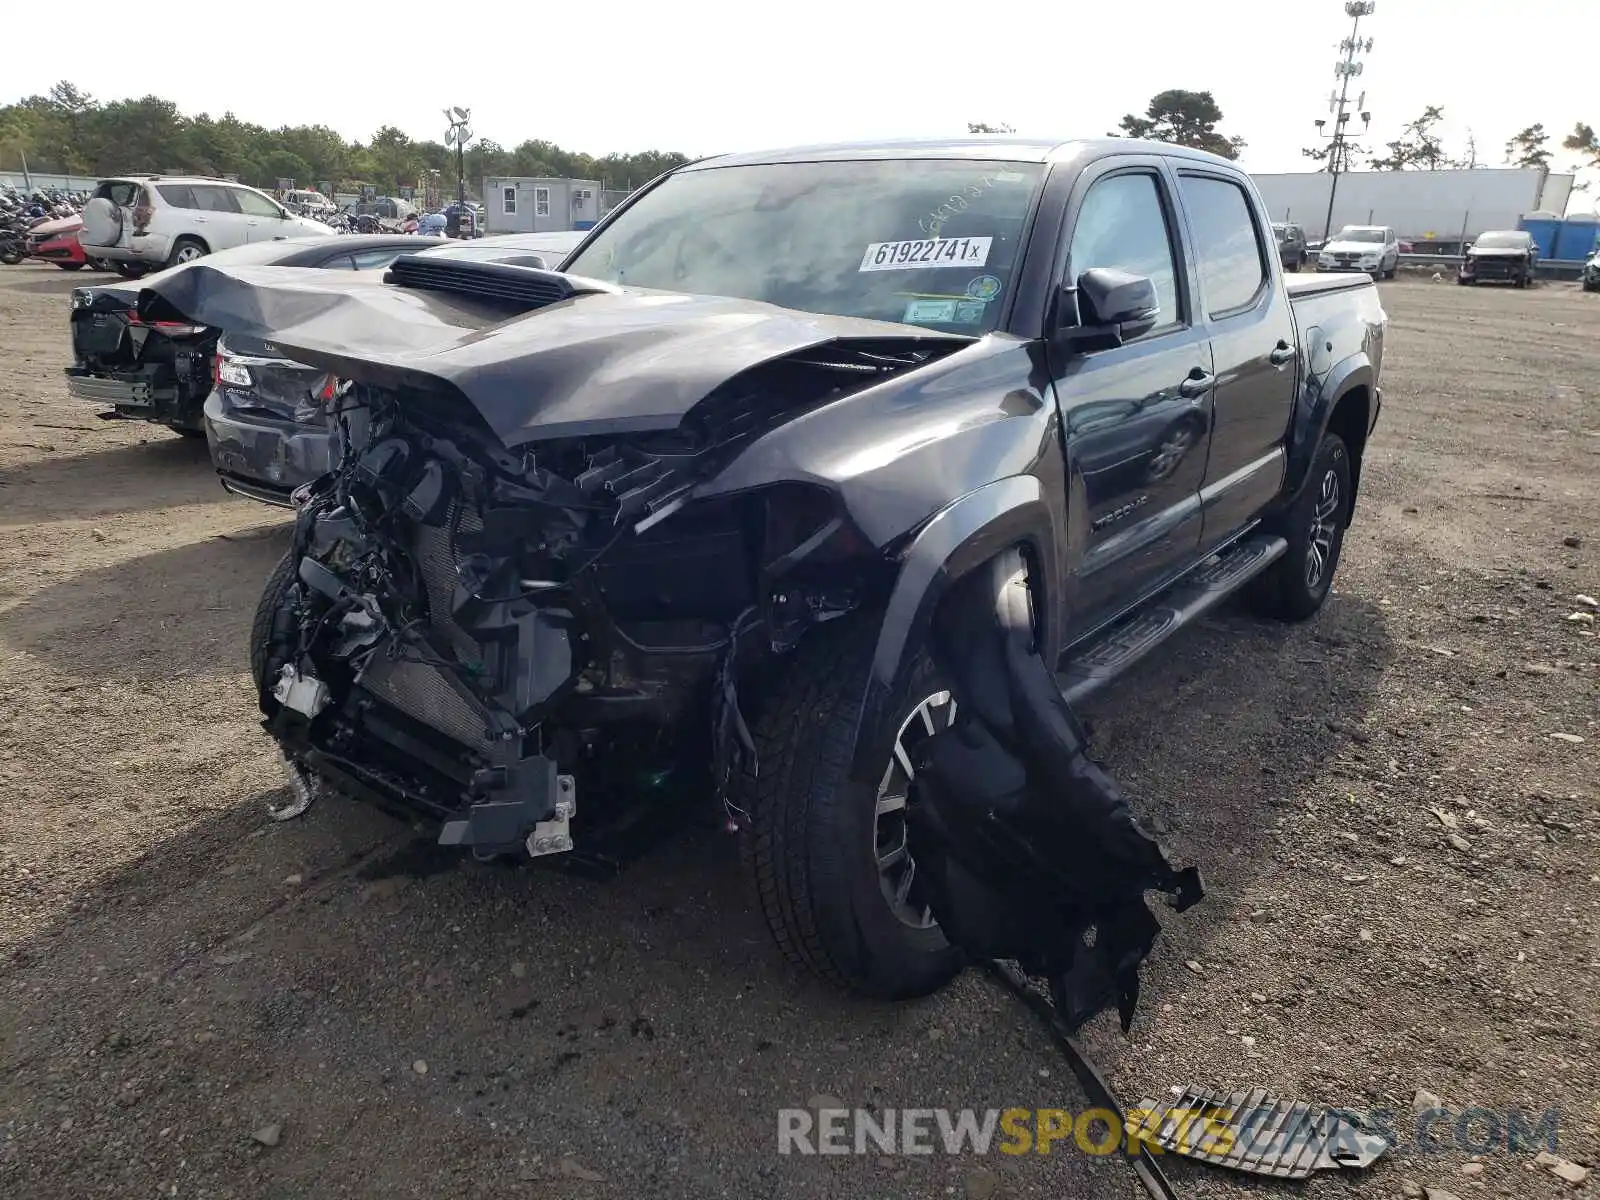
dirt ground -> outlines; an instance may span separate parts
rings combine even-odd
[[[0,270],[0,1197],[1128,1197],[1137,1193],[1125,1164],[1057,1147],[1050,1155],[804,1158],[777,1155],[777,1109],[837,1099],[854,1107],[1084,1107],[1065,1067],[1023,1009],[975,972],[927,1002],[892,1007],[848,1000],[795,976],[776,955],[742,888],[733,846],[717,834],[686,834],[609,883],[477,865],[427,853],[418,833],[346,801],[281,826],[263,818],[283,782],[244,675],[245,636],[258,587],[287,542],[282,515],[219,490],[200,444],[135,424],[103,422],[65,394],[67,292],[94,278],[20,266]],[[1464,1198],[1594,1195],[1600,1170],[1574,1188],[1520,1154],[1411,1144],[1419,1088],[1461,1109],[1557,1111],[1561,1155],[1600,1168],[1600,755],[1600,645],[1591,598],[1600,594],[1600,298],[1557,283],[1526,292],[1440,286],[1422,276],[1382,286],[1392,321],[1385,402],[1334,598],[1313,623],[1287,629],[1229,611],[1190,631],[1093,709],[1099,752],[1212,889],[1206,903],[1165,923],[1131,1039],[1101,1017],[1086,1040],[1128,1102],[1191,1082],[1271,1090],[1327,1104],[1396,1109],[1403,1144],[1370,1171],[1319,1177],[1317,1195],[1401,1196],[1417,1183]],[[1185,1196],[1268,1195],[1282,1186],[1180,1162],[1168,1167]],[[1480,1115],[1470,1134],[1481,1145],[1498,1122]]]

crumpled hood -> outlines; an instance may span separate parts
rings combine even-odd
[[[505,308],[460,296],[387,284],[377,274],[259,266],[215,267],[201,260],[142,289],[138,312],[148,319],[185,319],[276,344],[285,357],[378,386],[459,394],[508,447],[549,438],[671,429],[720,383],[768,360],[829,342],[854,339],[948,344],[973,340],[899,324],[805,313],[751,301],[617,288],[578,296],[532,311],[508,316]]]

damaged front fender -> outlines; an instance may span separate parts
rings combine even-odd
[[[1036,620],[1042,647],[1059,646],[1059,629],[1053,601],[1060,572],[1056,529],[1062,518],[1061,506],[1038,477],[1024,475],[1000,480],[972,491],[935,515],[914,537],[904,554],[884,615],[875,651],[855,747],[852,775],[859,783],[875,784],[895,735],[893,701],[932,636],[934,614],[957,582],[1007,548],[1024,546],[1035,585]]]

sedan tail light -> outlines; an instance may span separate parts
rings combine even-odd
[[[154,329],[168,336],[193,336],[207,331],[205,326],[183,322],[158,320],[154,321],[145,321],[138,316],[136,310],[130,309],[124,313],[129,326]]]

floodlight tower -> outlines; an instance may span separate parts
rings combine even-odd
[[[453,106],[443,111],[449,124],[445,138],[445,146],[455,146],[458,172],[458,214],[465,210],[464,163],[464,145],[473,136],[469,124],[471,113],[470,109],[458,106]]]
[[[1365,67],[1360,57],[1372,50],[1373,39],[1369,37],[1363,40],[1359,35],[1360,20],[1375,13],[1375,0],[1346,0],[1344,11],[1353,21],[1350,35],[1339,44],[1344,56],[1335,64],[1335,75],[1339,83],[1338,91],[1330,94],[1329,107],[1334,116],[1332,133],[1324,132],[1328,121],[1321,119],[1314,121],[1320,136],[1331,138],[1328,161],[1330,176],[1329,198],[1323,237],[1325,242],[1331,235],[1331,225],[1340,173],[1349,170],[1348,114],[1350,81],[1361,75]],[[1371,114],[1365,108],[1365,93],[1361,92],[1355,102],[1365,132],[1370,125]]]

